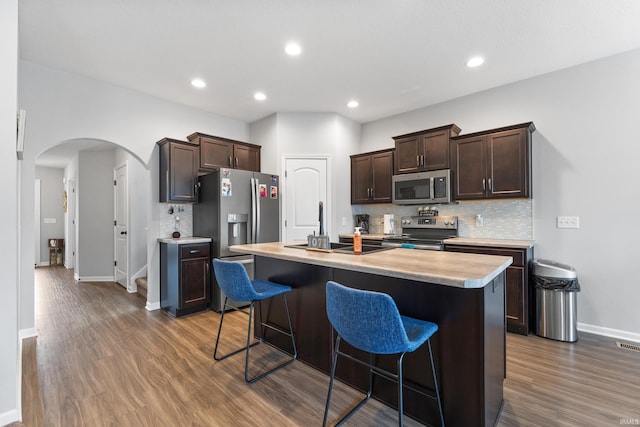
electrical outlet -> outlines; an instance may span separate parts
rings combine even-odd
[[[578,229],[579,227],[579,217],[575,216],[558,216],[557,219],[557,228],[567,228]]]

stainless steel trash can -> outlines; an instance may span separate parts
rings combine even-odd
[[[536,308],[536,334],[543,337],[560,341],[571,342],[577,341],[577,293],[580,289],[576,271],[570,266],[552,261],[539,259],[533,259],[532,266],[533,282],[535,286]]]

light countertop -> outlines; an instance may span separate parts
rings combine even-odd
[[[361,255],[355,255],[346,253],[309,251],[304,249],[286,247],[286,245],[295,244],[300,242],[281,243],[281,242],[231,246],[230,251],[243,253],[347,270],[462,288],[481,288],[488,284],[512,263],[511,257],[439,251],[427,251],[397,248]]]
[[[468,246],[498,247],[502,248],[506,248],[527,249],[533,247],[535,242],[531,240],[520,240],[498,239],[479,238],[459,237],[454,238],[445,239],[443,244],[452,244]]]
[[[202,243],[206,243],[211,242],[212,238],[200,237],[185,237],[175,238],[169,237],[167,238],[159,238],[158,241],[162,243],[173,244],[187,244]]]

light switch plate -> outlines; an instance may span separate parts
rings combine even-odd
[[[557,228],[565,228],[578,229],[579,227],[579,217],[575,216],[558,216],[557,219]]]
[[[56,219],[57,218],[44,218],[43,221],[46,224],[55,224],[57,222]]]

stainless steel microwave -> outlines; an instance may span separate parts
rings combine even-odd
[[[451,202],[451,173],[450,169],[397,175],[392,176],[392,200],[394,204],[424,204],[447,203]]]

